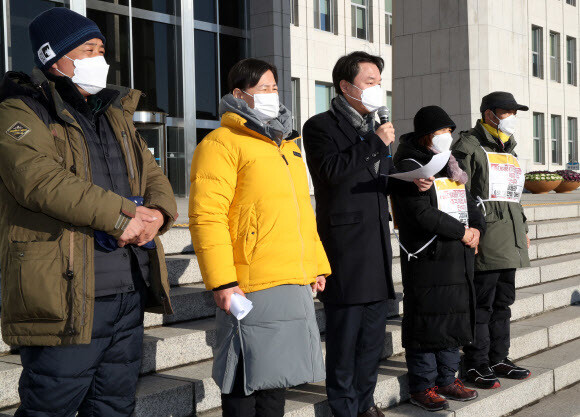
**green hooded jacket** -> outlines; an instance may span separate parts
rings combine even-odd
[[[0,226],[1,291],[2,299],[1,320],[3,340],[9,345],[46,346],[91,343],[94,307],[94,253],[93,230],[102,230],[117,238],[123,234],[122,226],[137,212],[134,203],[110,191],[106,191],[92,183],[89,155],[82,130],[77,122],[65,107],[54,86],[39,69],[35,68],[30,77],[22,73],[7,73],[0,89]],[[168,180],[155,161],[145,142],[138,136],[132,120],[140,95],[140,91],[124,89],[107,111],[106,115],[121,146],[125,160],[132,194],[144,196],[145,206],[162,210],[167,220],[159,233],[167,231],[177,216],[176,201]],[[151,271],[148,311],[159,313],[171,313],[168,278],[162,244],[156,236],[156,249],[149,251]],[[32,99],[46,109],[53,119],[44,121],[24,102]]]
[[[522,205],[514,202],[500,201],[485,201],[483,210],[487,226],[486,234],[481,238],[475,261],[475,271],[485,271],[526,267],[530,266],[527,244],[527,236],[528,228]],[[493,152],[508,153],[517,156],[514,150],[516,143],[513,135],[505,144],[505,149],[482,125],[479,120],[475,127],[468,131],[461,132],[458,141],[452,145],[453,154],[467,174],[469,179],[466,185],[476,200],[479,196],[482,200],[488,199],[489,181],[488,162],[486,152]]]

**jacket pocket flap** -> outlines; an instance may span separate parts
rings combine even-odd
[[[493,211],[486,213],[485,218],[486,223],[491,223],[496,222],[502,219],[503,219],[503,214],[500,212]]]
[[[332,214],[330,217],[330,223],[332,226],[343,225],[354,224],[362,222],[363,215],[361,211],[356,211],[358,212],[342,213]]]

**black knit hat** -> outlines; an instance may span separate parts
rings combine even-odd
[[[456,125],[446,112],[440,106],[427,106],[420,109],[415,116],[413,121],[415,134],[417,137],[421,137],[447,127],[450,127],[454,132]]]
[[[60,59],[69,52],[91,39],[98,38],[105,42],[105,38],[96,24],[91,20],[75,12],[63,7],[49,9],[37,16],[29,25],[29,33],[33,52],[36,65],[41,69],[44,70]]]

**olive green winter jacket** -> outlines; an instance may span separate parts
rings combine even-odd
[[[39,69],[34,69],[31,77],[21,73],[7,73],[0,92],[0,224],[1,294],[2,298],[1,313],[2,335],[5,342],[11,345],[52,345],[85,344],[91,341],[94,304],[94,253],[93,230],[102,230],[117,238],[123,233],[122,229],[135,214],[136,208],[134,203],[110,191],[106,191],[92,183],[89,155],[83,133],[78,123],[66,109],[54,86]],[[167,220],[160,232],[168,231],[177,215],[176,204],[171,186],[142,139],[137,134],[132,120],[140,95],[138,91],[125,89],[105,113],[121,146],[125,160],[132,194],[144,196],[145,206],[162,210]],[[159,313],[171,313],[168,279],[162,244],[157,236],[155,240],[157,248],[149,251],[151,270],[148,310]],[[23,96],[31,98],[48,110],[51,118],[45,121],[23,101]]]
[[[528,229],[523,208],[519,203],[503,201],[485,201],[483,210],[487,226],[486,234],[481,238],[475,261],[475,271],[485,271],[526,267],[530,265],[528,253],[526,236]],[[475,127],[468,131],[461,132],[458,140],[452,147],[453,154],[467,174],[469,179],[466,185],[476,200],[479,196],[482,200],[488,199],[489,181],[488,162],[486,152],[493,152],[508,153],[517,156],[514,150],[516,143],[513,135],[505,144],[505,149],[478,121]]]

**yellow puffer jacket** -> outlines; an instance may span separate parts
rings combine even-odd
[[[191,236],[206,288],[211,289],[236,282],[244,292],[252,292],[286,284],[306,285],[314,282],[318,275],[330,275],[331,269],[317,232],[315,217],[310,198],[305,164],[298,147],[293,140],[283,140],[280,147],[272,140],[246,127],[246,119],[236,113],[228,112],[222,116],[221,127],[210,133],[196,148],[192,161],[189,211]]]

